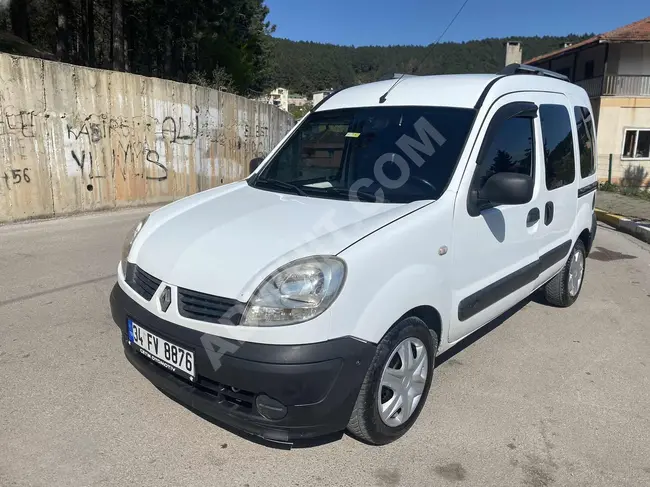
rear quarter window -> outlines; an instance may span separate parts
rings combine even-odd
[[[546,186],[548,190],[553,190],[572,183],[575,179],[575,162],[574,147],[570,117],[568,109],[563,105],[548,105],[541,105],[539,111],[541,123],[545,164]]]
[[[580,161],[581,177],[585,178],[595,173],[594,142],[594,130],[592,117],[588,108],[576,106],[574,111],[576,122],[579,147],[578,146]]]

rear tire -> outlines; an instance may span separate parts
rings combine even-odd
[[[425,403],[431,385],[438,338],[420,318],[408,317],[397,323],[384,337],[378,345],[375,356],[367,372],[347,427],[348,431],[356,438],[367,443],[378,445],[390,443],[405,434],[415,422]],[[389,384],[395,384],[393,390]]]
[[[572,305],[577,299],[580,293],[584,279],[586,263],[586,250],[582,240],[578,240],[573,248],[565,265],[561,271],[545,285],[544,290],[546,301],[554,306],[563,307],[567,307]]]

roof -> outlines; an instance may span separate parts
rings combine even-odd
[[[526,64],[535,63],[557,57],[585,46],[598,43],[621,42],[650,42],[650,16],[638,21],[605,33],[597,35],[575,44],[528,60]]]
[[[581,103],[589,104],[587,93],[577,85],[553,77],[525,74],[508,75],[480,74],[464,74],[460,75],[415,76],[402,79],[390,92],[383,104],[379,102],[379,98],[386,93],[397,80],[389,80],[360,85],[345,89],[330,96],[316,111],[323,111],[348,108],[398,106],[435,106],[444,107],[475,108],[480,98],[485,96],[483,106],[489,106],[505,94],[523,91],[539,91],[561,93]],[[496,79],[500,79],[484,94],[487,87]]]
[[[379,104],[379,98],[386,93],[397,80],[385,80],[351,87],[334,94],[320,107],[318,111],[352,107],[393,106],[448,106],[473,108],[485,88],[498,75],[482,74],[466,74],[464,75],[446,75],[405,77],[393,88],[383,104]]]

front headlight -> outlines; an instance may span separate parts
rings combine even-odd
[[[121,262],[122,270],[123,274],[126,275],[127,258],[130,252],[132,246],[135,240],[145,224],[149,217],[148,215],[136,225],[130,231],[127,235],[122,248]]]
[[[279,326],[295,324],[309,320],[323,313],[337,297],[345,280],[346,268],[345,262],[335,256],[316,256],[297,260],[280,268],[266,278],[253,294],[247,305],[240,324],[247,326]]]

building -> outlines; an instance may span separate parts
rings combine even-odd
[[[289,90],[285,88],[279,87],[271,91],[268,99],[268,103],[276,106],[280,108],[285,111],[288,111],[289,107]]]
[[[314,106],[321,102],[321,101],[329,96],[333,91],[332,89],[328,89],[330,90],[325,90],[314,92],[312,95],[312,103]]]
[[[291,106],[301,107],[312,103],[306,97],[296,94],[291,94],[288,89],[279,87],[271,91],[269,95],[265,95],[258,98],[260,101],[264,101],[270,104],[272,104],[280,108],[285,111],[289,111]]]
[[[288,102],[289,106],[293,106],[300,107],[305,106],[311,103],[307,98],[307,97],[296,94],[291,94],[290,93]]]
[[[631,179],[629,167],[636,168],[640,166],[650,173],[650,17],[633,23],[544,55],[528,60],[526,63],[563,74],[586,90],[590,96],[596,121],[598,140],[598,179],[605,182],[609,176],[611,159],[611,182],[622,182],[637,186]]]

